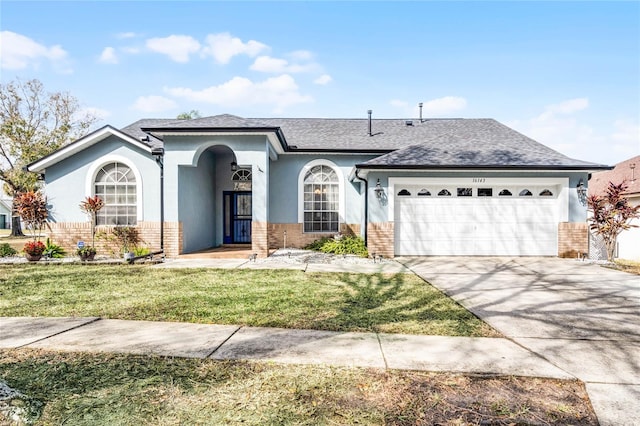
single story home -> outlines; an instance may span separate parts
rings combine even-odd
[[[610,182],[618,184],[624,181],[629,185],[624,195],[632,206],[640,205],[640,156],[636,156],[616,164],[611,170],[598,172],[593,174],[589,182],[589,194],[600,195],[604,195]],[[639,226],[622,232],[618,237],[617,242],[618,244],[616,256],[623,259],[640,261],[640,219],[634,219],[631,223]],[[606,259],[606,251],[598,250],[598,257]]]
[[[588,238],[584,197],[590,173],[611,168],[567,157],[492,119],[373,119],[369,110],[368,118],[352,119],[292,118],[246,118],[225,114],[191,120],[143,119],[120,129],[107,125],[29,165],[27,169],[43,175],[51,214],[54,242],[73,247],[78,240],[90,240],[90,221],[77,205],[87,196],[99,195],[107,204],[97,215],[100,228],[124,225],[137,226],[146,243],[154,249],[161,247],[169,257],[228,244],[245,244],[261,257],[280,247],[302,247],[319,238],[339,233],[361,235],[366,241],[370,252],[389,257],[405,255],[455,255],[572,256],[587,250]]]
[[[10,229],[11,226],[12,208],[11,200],[5,199],[0,198],[0,229]]]

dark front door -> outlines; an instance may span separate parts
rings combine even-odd
[[[224,238],[223,240],[225,244],[244,243],[251,243],[252,204],[251,191],[223,191],[224,203]]]

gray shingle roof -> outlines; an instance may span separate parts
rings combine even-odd
[[[175,119],[141,119],[119,130],[120,131],[153,148],[158,148],[163,147],[163,141],[143,131],[142,128],[160,126],[178,121]],[[149,136],[149,141],[142,140],[142,138]]]
[[[244,118],[229,114],[221,114],[221,115],[185,120],[172,120],[166,123],[151,124],[140,127],[145,128],[160,128],[183,129],[196,129],[251,128],[258,128],[273,127],[256,119]]]
[[[499,166],[532,167],[606,168],[608,167],[569,158],[539,143],[492,119],[440,119],[412,120],[410,126],[404,119],[372,119],[372,135],[368,135],[368,119],[274,118],[261,118],[249,119],[227,114],[215,116],[189,120],[141,120],[122,130],[127,134],[144,135],[142,128],[152,132],[171,129],[184,130],[218,131],[222,129],[267,129],[280,130],[291,151],[316,151],[364,153],[368,152],[386,154],[357,166],[376,168],[401,167],[484,167]],[[152,138],[153,143],[159,143],[160,139]]]

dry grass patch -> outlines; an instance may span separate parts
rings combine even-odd
[[[614,262],[616,269],[635,274],[640,276],[640,262],[636,261],[618,259]]]
[[[584,387],[580,382],[518,377],[489,377],[317,366],[165,358],[124,355],[62,353],[21,349],[0,351],[0,379],[29,397],[31,403],[40,404],[38,425],[133,425],[146,424],[169,425],[187,424],[228,425],[242,424],[253,425],[502,425],[596,425],[597,421],[588,401]]]

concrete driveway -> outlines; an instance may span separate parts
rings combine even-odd
[[[608,269],[598,265],[572,260],[553,258],[423,257],[405,257],[396,259],[427,281],[443,291],[512,340],[586,383],[587,390],[601,425],[640,425],[640,276]]]

